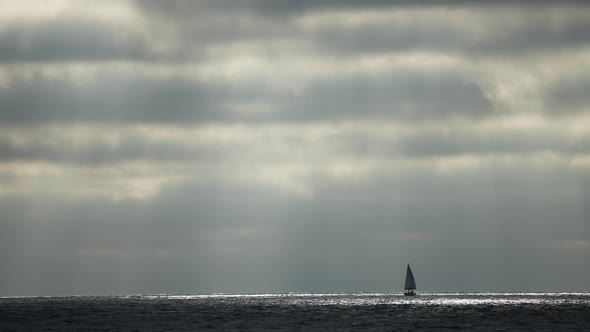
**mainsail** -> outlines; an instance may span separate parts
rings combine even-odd
[[[405,289],[408,290],[415,290],[416,288],[415,278],[414,277],[411,269],[409,265],[408,263],[407,268],[405,283]]]

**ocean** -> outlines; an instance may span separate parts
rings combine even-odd
[[[590,293],[422,293],[415,297],[405,297],[401,294],[372,294],[364,293],[342,294],[264,294],[242,295],[223,294],[205,295],[152,295],[106,296],[38,297],[0,297],[0,331],[199,331],[204,330],[249,331],[283,330],[318,331],[332,330],[353,331],[522,331],[590,331]]]

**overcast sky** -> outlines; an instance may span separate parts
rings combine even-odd
[[[129,1],[1,0],[0,11],[0,296],[19,295],[251,292],[400,292],[407,262],[412,265],[420,291],[590,291],[590,32],[590,7],[582,1],[335,1],[215,0]]]

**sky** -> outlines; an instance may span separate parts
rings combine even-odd
[[[411,264],[420,291],[590,291],[590,6],[582,1],[388,1],[156,0],[132,1],[0,0],[0,296],[85,294],[331,292],[402,292],[407,262]]]

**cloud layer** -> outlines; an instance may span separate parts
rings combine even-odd
[[[589,291],[586,281],[590,275],[590,113],[587,96],[590,41],[587,34],[590,10],[584,1],[554,2],[378,1],[250,1],[131,1],[23,3],[0,2],[0,233],[0,295],[329,291],[399,291],[406,263],[410,260],[423,289],[442,291]]]

